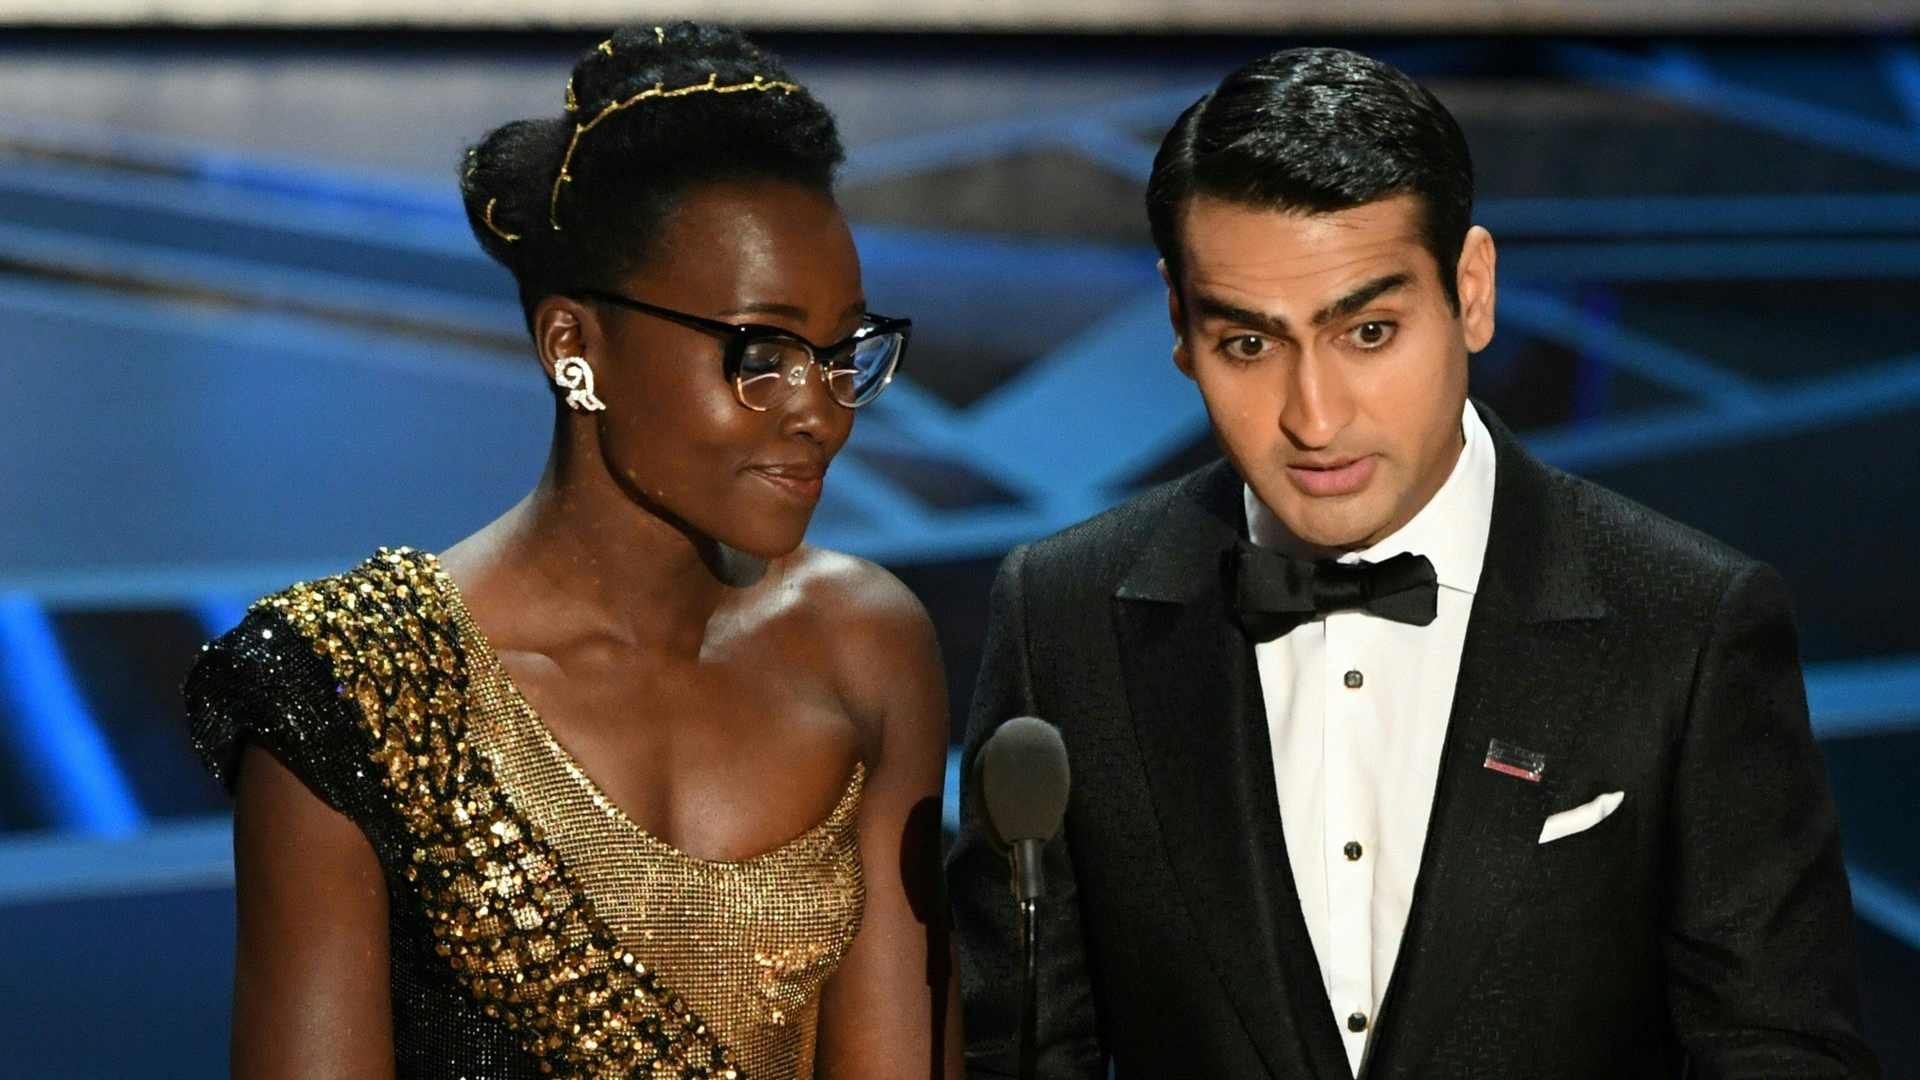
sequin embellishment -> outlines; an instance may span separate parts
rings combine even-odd
[[[457,585],[443,573],[438,577],[443,603],[459,628],[468,658],[468,738],[489,762],[507,800],[539,827],[614,934],[700,1015],[728,1048],[736,1067],[759,1080],[808,1080],[812,1075],[822,987],[847,954],[861,925],[865,896],[857,823],[866,769],[856,763],[835,807],[811,828],[773,849],[736,862],[709,861],[677,849],[630,820],[558,742],[516,687],[463,602]]]
[[[349,574],[304,584],[260,602],[295,628],[334,669],[340,694],[352,699],[372,740],[382,788],[413,843],[405,873],[431,918],[435,949],[488,1014],[504,1020],[548,1074],[618,1080],[735,1080],[742,1075],[727,1048],[685,1001],[618,941],[544,835],[504,797],[487,760],[467,739],[467,668],[459,631],[434,581],[438,566],[431,556],[404,549],[382,551]]]

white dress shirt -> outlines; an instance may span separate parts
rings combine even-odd
[[[1340,612],[1305,624],[1255,649],[1267,718],[1286,847],[1307,928],[1351,1067],[1358,1074],[1401,943],[1421,858],[1473,598],[1481,575],[1494,496],[1495,454],[1488,430],[1469,403],[1463,416],[1464,448],[1446,483],[1404,527],[1369,549],[1344,555],[1341,562],[1380,561],[1406,551],[1427,556],[1439,583],[1436,620],[1421,628],[1356,611]],[[1298,544],[1249,487],[1244,494],[1252,541],[1284,551]]]

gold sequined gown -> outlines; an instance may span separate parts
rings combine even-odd
[[[216,775],[231,786],[243,744],[254,739],[287,763],[317,794],[361,826],[381,859],[388,885],[396,1064],[407,1078],[810,1078],[821,986],[844,956],[859,925],[864,896],[855,827],[864,774],[857,766],[837,806],[814,829],[764,855],[740,862],[712,862],[684,854],[633,824],[585,775],[520,696],[434,557],[405,549],[379,554],[346,575],[301,585],[257,603],[241,626],[208,647],[188,679],[187,696],[196,744]]]

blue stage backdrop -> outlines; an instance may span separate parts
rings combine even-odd
[[[199,642],[234,625],[253,596],[355,563],[378,545],[446,546],[513,503],[539,473],[553,408],[525,342],[509,283],[468,236],[453,186],[460,147],[500,120],[555,111],[575,42],[549,38],[261,39],[21,38],[0,50],[0,702],[0,1076],[222,1076],[233,914],[225,800],[188,751],[176,689]],[[1796,593],[1814,717],[1842,809],[1872,1037],[1894,1077],[1920,1077],[1920,234],[1920,50],[1902,38],[1781,44],[1514,40],[1367,44],[1432,84],[1468,130],[1482,177],[1478,218],[1500,242],[1499,338],[1473,365],[1473,383],[1547,460],[1598,480],[1779,565]],[[1214,455],[1199,398],[1168,362],[1169,335],[1140,195],[1158,134],[1218,76],[1274,42],[813,38],[785,42],[795,68],[842,117],[853,148],[842,185],[877,310],[914,316],[919,334],[906,376],[867,414],[832,474],[812,539],[883,561],[921,593],[941,629],[958,718],[978,660],[987,584],[999,555]]]

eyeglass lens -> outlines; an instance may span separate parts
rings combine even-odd
[[[741,402],[756,411],[774,408],[788,399],[805,381],[814,355],[801,343],[776,338],[751,341],[744,347],[736,379]],[[902,335],[890,331],[861,338],[832,355],[819,357],[829,395],[842,406],[853,408],[869,403],[886,385],[901,352]]]

